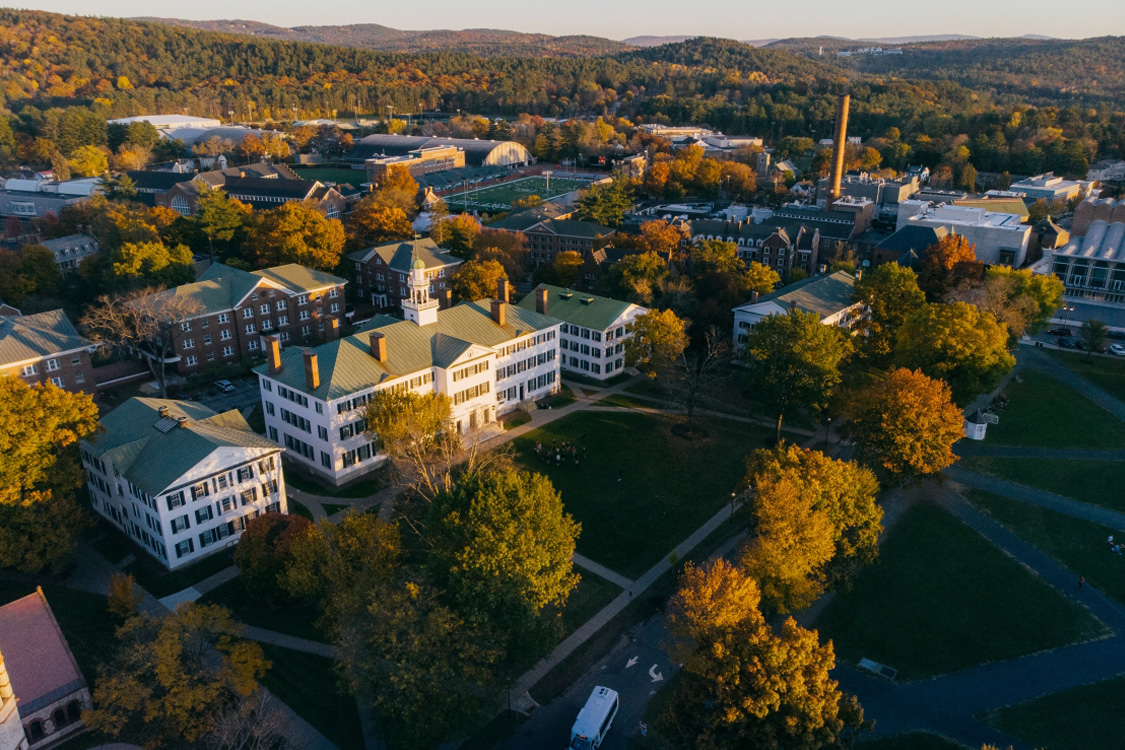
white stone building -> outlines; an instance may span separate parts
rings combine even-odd
[[[235,544],[247,522],[263,513],[287,513],[287,507],[280,448],[253,431],[236,409],[220,414],[196,402],[134,397],[102,418],[103,431],[92,441],[83,441],[81,455],[93,508],[168,568],[172,570]]]
[[[599,380],[605,380],[620,373],[624,367],[624,340],[627,335],[625,328],[648,309],[639,305],[545,284],[541,284],[518,304],[522,308],[562,320],[559,357],[561,369]]]
[[[497,299],[465,302],[444,310],[430,295],[425,263],[417,260],[411,273],[407,298],[402,301],[405,321],[380,315],[365,324],[357,334],[315,347],[281,349],[278,338],[267,339],[267,364],[257,367],[268,439],[286,448],[286,457],[306,471],[338,486],[380,466],[385,460],[366,433],[366,404],[376,391],[401,388],[421,394],[436,392],[449,396],[454,407],[452,417],[459,431],[466,432],[492,424],[500,414],[514,410],[521,402],[540,399],[557,391],[560,382],[559,369],[560,320],[508,303],[507,281],[501,281]]]
[[[863,305],[853,300],[856,277],[844,271],[838,271],[831,274],[808,278],[759,297],[746,304],[733,308],[734,318],[733,345],[736,352],[744,347],[751,328],[768,315],[785,315],[791,308],[817,314],[823,324],[837,326],[847,329],[863,314]]]
[[[907,200],[900,203],[896,231],[908,226],[943,227],[951,234],[961,235],[974,246],[977,259],[983,263],[1006,265],[1018,268],[1025,264],[1032,227],[1023,223],[1020,215],[989,211],[984,208],[943,204],[933,204],[928,201]]]

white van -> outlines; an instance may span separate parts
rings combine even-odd
[[[571,731],[571,740],[568,747],[574,750],[595,750],[600,747],[619,709],[618,693],[610,688],[598,686],[594,689],[586,703],[579,713]]]

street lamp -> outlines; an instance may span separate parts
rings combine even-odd
[[[1063,308],[1064,312],[1064,316],[1063,327],[1066,327],[1069,318],[1069,314],[1075,309],[1073,305],[1064,305]]]

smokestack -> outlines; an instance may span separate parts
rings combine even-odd
[[[267,358],[269,363],[269,373],[274,376],[281,371],[282,367],[280,353],[280,338],[276,334],[266,337]]]
[[[449,309],[452,305],[452,292],[450,288],[439,289],[438,293],[439,309]]]
[[[545,315],[547,312],[548,298],[549,294],[547,288],[538,288],[536,291],[536,311]]]
[[[497,325],[504,326],[506,322],[506,311],[504,303],[499,300],[493,300],[491,303],[491,318]]]
[[[370,351],[372,355],[377,361],[382,363],[387,361],[387,346],[385,334],[377,331],[374,331],[369,334],[370,347]]]
[[[505,303],[509,303],[509,286],[507,278],[500,278],[497,282],[497,299]]]
[[[304,352],[304,366],[306,386],[310,391],[314,390],[319,387],[320,383],[318,361],[318,355],[314,352],[310,350]]]
[[[850,105],[850,95],[844,92],[839,99],[837,110],[833,149],[831,184],[827,205],[828,209],[841,195],[841,183],[846,153],[846,143],[847,123]]]

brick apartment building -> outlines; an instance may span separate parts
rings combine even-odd
[[[395,310],[401,314],[402,302],[409,294],[408,285],[416,261],[420,260],[424,263],[425,277],[429,284],[429,293],[448,307],[450,301],[445,293],[449,288],[451,275],[463,260],[441,249],[429,237],[415,241],[388,243],[352,253],[348,257],[354,262],[357,295],[361,299],[384,311]]]
[[[61,388],[76,392],[95,393],[96,386],[90,352],[94,345],[80,335],[62,309],[30,315],[0,315],[0,377],[14,375],[32,385],[50,382]]]
[[[597,239],[608,236],[613,233],[613,229],[591,222],[572,219],[548,219],[537,223],[523,230],[526,237],[531,259],[537,266],[553,262],[559,252],[574,251],[582,254],[585,259],[590,257]]]
[[[313,343],[338,339],[344,314],[344,279],[294,264],[248,272],[213,263],[196,281],[159,293],[194,299],[201,312],[181,325],[174,338],[174,349],[179,374],[195,373],[213,363],[230,364],[263,356],[262,336],[277,334],[283,343]]]

